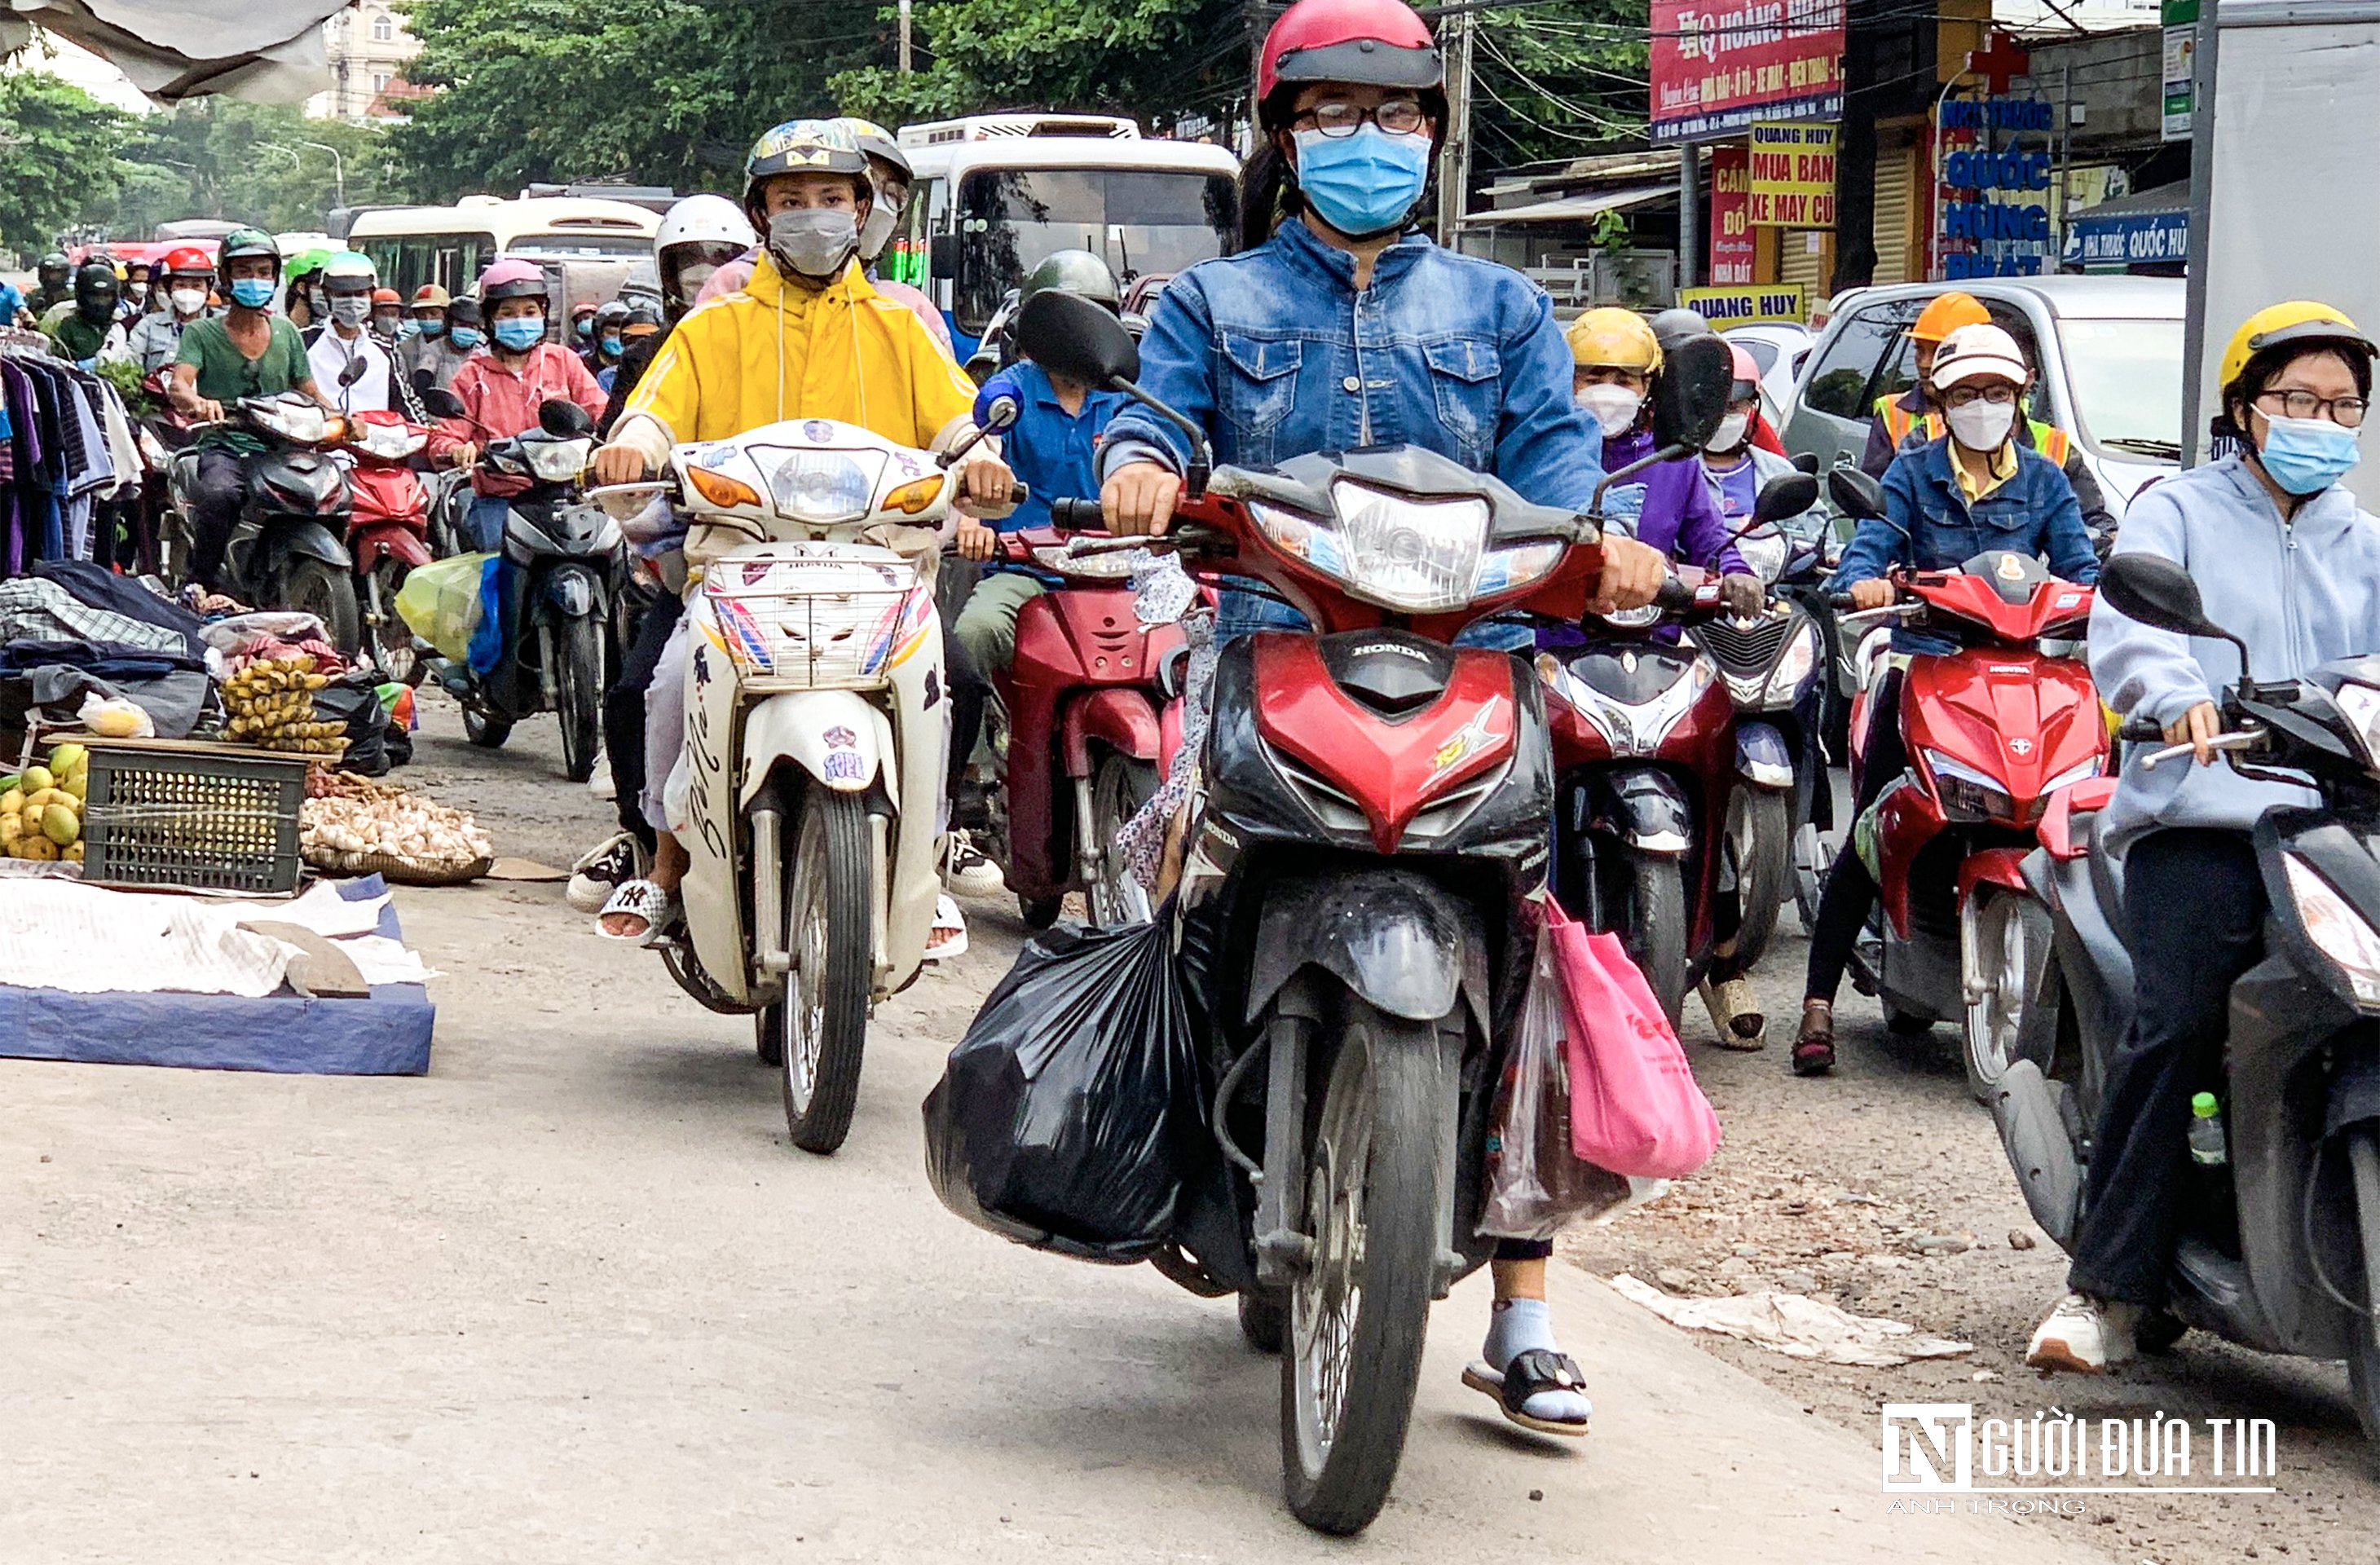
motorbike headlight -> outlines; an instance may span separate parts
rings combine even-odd
[[[1649,627],[1658,623],[1664,612],[1657,605],[1646,604],[1634,609],[1616,611],[1600,616],[1606,624],[1618,628],[1631,629]]]
[[[2364,748],[2366,759],[2380,765],[2380,689],[2355,683],[2342,683],[2334,693],[2334,698],[2341,711],[2354,727]]]
[[[2012,822],[2015,813],[2012,800],[1998,781],[1940,752],[1928,748],[1920,750],[1948,817],[1974,823],[1997,819]]]
[[[1804,620],[1796,628],[1764,685],[1762,706],[1772,706],[1789,703],[1815,666],[1819,644],[1815,627]]]
[[[775,505],[782,516],[816,525],[858,520],[872,510],[877,477],[853,453],[820,450],[796,450],[779,462],[768,478]],[[882,458],[875,458],[880,471]]]
[[[533,475],[541,481],[558,483],[573,481],[584,472],[591,457],[593,443],[590,439],[580,438],[566,440],[528,440],[521,443],[528,464]]]
[[[1765,584],[1773,585],[1781,577],[1791,554],[1791,543],[1781,532],[1772,528],[1761,532],[1744,535],[1733,540],[1736,551],[1748,566]]]
[[[2380,934],[2304,860],[2293,853],[2282,856],[2288,884],[2301,921],[2311,942],[2344,974],[2359,1007],[2380,1008]]]
[[[2058,790],[2098,776],[2102,768],[2102,758],[2095,757],[2069,769],[2048,781],[2042,790],[2044,797]]]

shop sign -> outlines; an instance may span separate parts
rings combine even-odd
[[[2046,269],[2051,229],[2046,196],[2056,170],[2049,140],[2055,129],[2054,106],[2046,100],[1994,96],[1976,100],[1949,100],[1939,105],[1940,192],[1937,206],[1941,275],[1946,279],[2039,274]]]
[[[2161,79],[2162,99],[2161,140],[2168,142],[2191,139],[2194,88],[2194,55],[2199,0],[2163,0],[2161,19],[2164,26]]]
[[[1798,285],[1765,285],[1745,287],[1707,287],[1681,290],[1679,300],[1718,327],[1766,321],[1803,321],[1808,318],[1803,288]]]
[[[1755,120],[1840,118],[1846,0],[1650,0],[1650,135],[1657,145],[1707,140],[1742,133]]]
[[[2070,228],[2064,259],[2089,267],[2105,267],[2182,263],[2188,256],[2188,220],[2186,212],[2169,212],[2132,213],[2094,219],[2087,212],[2076,213]]]
[[[1756,252],[1749,219],[1749,151],[1743,144],[1725,144],[1713,149],[1709,249],[1710,275],[1714,285],[1748,284],[1752,282]]]
[[[1828,229],[1835,224],[1837,127],[1830,124],[1757,123],[1750,130],[1749,217],[1753,225]]]

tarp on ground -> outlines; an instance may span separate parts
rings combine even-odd
[[[322,23],[344,7],[346,0],[0,0],[0,52],[23,47],[37,26],[108,59],[150,97],[166,105],[210,93],[258,102],[295,103],[332,88]]]
[[[0,986],[0,1056],[68,1062],[326,1074],[423,1074],[429,1068],[435,1012],[420,984],[374,985],[369,1000],[326,1000],[283,996],[254,999],[215,994],[77,994],[53,989]],[[340,894],[353,902],[384,896],[385,883],[374,876],[340,884]],[[383,907],[376,934],[401,940],[394,906]]]

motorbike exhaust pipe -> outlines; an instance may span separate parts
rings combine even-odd
[[[751,845],[754,916],[753,945],[756,968],[767,978],[781,978],[790,971],[791,957],[784,940],[785,892],[782,844],[782,815],[778,797],[773,788],[754,804],[748,814]]]

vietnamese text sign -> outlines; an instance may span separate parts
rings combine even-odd
[[[1807,319],[1803,290],[1800,285],[1765,285],[1740,287],[1709,287],[1681,290],[1679,300],[1718,327],[1759,321],[1802,321]]]
[[[2046,99],[1992,97],[1977,100],[1946,100],[1937,106],[1941,157],[1937,207],[1939,274],[1949,280],[2040,273],[2047,270],[2049,230],[2048,190],[2056,163],[2051,152],[2055,123],[2052,106]]]
[[[2194,58],[2198,0],[2164,0],[2161,16],[2164,26],[2161,79],[2162,113],[2160,140],[2167,141],[2188,140],[2192,134],[2192,114],[2194,93]]]
[[[1713,285],[1751,284],[1756,253],[1749,215],[1749,152],[1743,145],[1727,144],[1713,149],[1709,249],[1710,276]]]
[[[1755,119],[1837,119],[1841,113],[1845,0],[1732,0],[1724,4],[1681,0],[1650,0],[1650,134],[1656,144],[1712,140],[1741,132]]]
[[[1750,127],[1748,203],[1751,224],[1804,228],[1834,227],[1837,128],[1832,124],[1756,123]]]
[[[2182,212],[2143,212],[2094,219],[2087,211],[2076,214],[2069,233],[2065,259],[2088,266],[2129,266],[2143,264],[2173,264],[2186,261],[2188,249],[2188,215]]]

